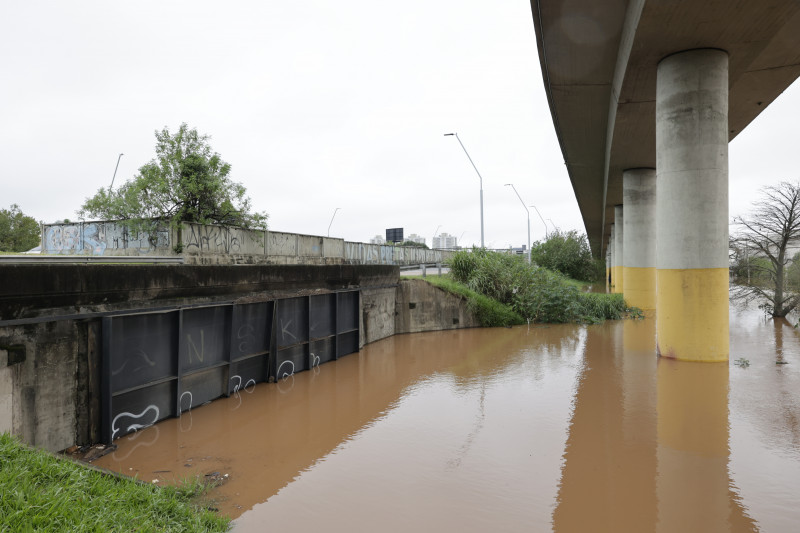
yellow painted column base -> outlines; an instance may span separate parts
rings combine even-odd
[[[625,288],[624,292],[625,300],[629,306],[636,307],[644,311],[651,311],[656,309],[656,269],[653,267],[644,268],[636,267],[623,267],[623,277],[625,281]]]
[[[727,361],[729,357],[729,307],[728,284],[729,276],[727,268],[711,268],[707,269],[657,269],[656,309],[657,325],[657,349],[661,356],[687,361],[700,361],[704,362]]]
[[[623,293],[623,280],[624,282],[623,273],[623,266],[613,266],[613,272],[612,277],[614,289],[613,293]]]

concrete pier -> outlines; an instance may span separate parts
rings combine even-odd
[[[696,49],[668,56],[659,63],[657,73],[656,116],[656,145],[658,193],[656,197],[657,336],[659,355],[689,361],[727,361],[729,353],[728,280],[728,53],[715,49]]]
[[[623,276],[625,283],[625,298],[628,304],[646,311],[655,311],[656,299],[656,229],[655,225],[656,195],[656,170],[649,168],[629,169],[623,172],[624,227],[623,234],[624,239]]]
[[[615,224],[611,224],[609,229],[611,229],[608,247],[610,256],[610,269],[611,279],[610,284],[611,292],[614,293],[616,292],[615,287],[617,280],[617,258],[615,246]]]
[[[615,292],[624,294],[625,290],[624,265],[624,226],[623,205],[618,205],[614,207],[615,215],[615,251],[617,258],[617,278]]]

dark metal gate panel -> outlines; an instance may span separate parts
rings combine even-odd
[[[352,291],[286,299],[252,304],[231,304],[180,309],[165,312],[135,313],[103,318],[102,406],[102,434],[106,443],[222,396],[237,393],[262,381],[284,379],[299,371],[306,370],[358,350],[359,291]]]
[[[155,314],[125,316],[114,319],[114,335],[110,339],[112,356],[110,362],[112,386],[114,392],[132,388],[160,379],[177,375],[177,370],[172,352],[177,335],[176,322],[176,312]]]
[[[231,361],[228,381],[227,394],[229,395],[268,379],[268,363],[272,338],[273,320],[275,302],[266,302],[253,304],[233,305],[232,318],[230,357]]]
[[[360,294],[357,290],[351,292],[337,293],[337,326],[336,349],[337,357],[338,357],[359,351],[359,302]]]
[[[177,350],[179,327],[179,312],[169,312],[132,315],[103,318],[102,418],[103,436],[104,441],[110,443],[113,439],[153,424],[158,421],[175,415],[178,380]]]
[[[183,310],[181,333],[179,344],[181,374],[185,374],[190,372],[223,364],[228,363],[229,337],[229,332],[231,305]]]
[[[280,299],[277,304],[278,330],[278,349],[280,349],[308,341],[308,320],[307,297]]]
[[[337,359],[335,338],[337,318],[336,294],[325,294],[311,296],[309,302],[309,311],[310,315],[309,326],[309,335],[311,340],[310,351],[310,359],[311,367]]]

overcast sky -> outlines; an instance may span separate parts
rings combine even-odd
[[[483,178],[486,246],[499,249],[526,242],[526,211],[507,183],[513,183],[527,206],[535,204],[547,222],[562,229],[584,229],[557,143],[543,88],[528,0],[409,0],[394,3],[382,0],[200,1],[47,1],[4,2],[0,14],[0,208],[17,202],[24,213],[46,222],[73,218],[85,199],[110,184],[119,153],[123,153],[115,183],[132,178],[140,167],[154,157],[155,130],[166,126],[175,131],[182,121],[211,137],[211,145],[232,167],[231,179],[245,184],[256,210],[269,212],[271,230],[324,235],[338,206],[329,235],[364,242],[388,228],[401,227],[430,241],[436,231],[455,235],[463,245],[480,244],[479,179],[456,139],[442,134],[457,131]],[[800,106],[800,90],[795,84],[730,144],[730,215],[744,213],[762,185],[800,178],[796,165],[797,143],[793,128]],[[543,238],[545,225],[531,208],[531,240]]]

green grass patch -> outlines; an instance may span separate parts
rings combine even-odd
[[[229,527],[229,520],[205,509],[199,508],[194,502],[202,493],[204,485],[198,481],[188,482],[179,487],[160,487],[106,474],[54,456],[46,452],[29,448],[7,434],[0,434],[0,532],[117,532],[126,531],[149,532],[225,532]]]
[[[448,276],[429,276],[424,278],[420,276],[408,276],[412,279],[421,279],[452,294],[459,296],[466,299],[469,310],[474,314],[481,325],[485,327],[510,326],[525,323],[525,319],[517,313],[509,306],[470,289],[463,284],[457,282]]]

